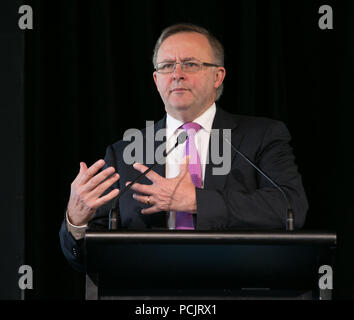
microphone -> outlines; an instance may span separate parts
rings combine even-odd
[[[286,218],[286,230],[289,231],[294,231],[294,213],[292,209],[290,201],[283,189],[272,179],[265,173],[254,163],[249,159],[241,152],[229,141],[227,137],[223,137],[224,140],[229,143],[232,148],[246,161],[254,168],[264,177],[277,189],[280,191],[288,205],[287,209]]]
[[[117,204],[121,196],[129,190],[131,189],[131,187],[143,177],[147,175],[162,159],[161,157],[158,162],[157,160],[154,164],[139,175],[131,182],[121,190],[116,198],[112,207],[109,213],[109,230],[116,230],[119,225],[120,227],[121,221],[120,216]],[[188,134],[184,131],[178,135],[177,140],[175,144],[168,152],[164,151],[163,153],[163,157],[167,157],[177,146],[184,143],[188,137]]]

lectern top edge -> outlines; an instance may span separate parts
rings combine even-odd
[[[289,244],[317,244],[336,245],[336,233],[332,232],[318,231],[296,231],[292,232],[280,231],[197,231],[169,231],[165,230],[153,231],[135,231],[131,230],[113,231],[100,231],[88,230],[85,237],[86,241],[119,242],[139,242],[184,243],[218,243],[222,242],[227,243],[240,243]]]

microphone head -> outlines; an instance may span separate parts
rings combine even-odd
[[[177,143],[178,145],[182,144],[187,140],[188,136],[188,134],[184,131],[180,133],[177,138]]]

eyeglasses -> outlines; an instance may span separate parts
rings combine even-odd
[[[199,61],[200,60],[187,60],[189,61],[178,62],[174,62],[170,61],[158,63],[155,67],[155,70],[159,73],[164,74],[173,73],[175,70],[177,64],[180,64],[181,66],[182,71],[191,73],[200,71],[203,66],[212,67],[219,67],[218,65]]]

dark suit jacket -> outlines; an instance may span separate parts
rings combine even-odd
[[[232,149],[231,154],[231,171],[225,175],[212,175],[212,169],[217,166],[212,163],[206,164],[206,169],[203,189],[196,189],[197,211],[195,218],[196,229],[214,229],[223,230],[235,228],[260,229],[281,229],[285,227],[287,204],[282,194],[266,179]],[[231,142],[237,148],[282,187],[290,200],[295,216],[295,228],[301,228],[305,221],[308,205],[301,178],[294,161],[295,157],[289,144],[290,134],[282,122],[265,118],[234,115],[217,108],[212,129],[232,129]],[[132,198],[133,191],[129,190],[119,201],[119,205],[122,227],[133,229],[142,229],[167,228],[167,212],[162,212],[144,216],[140,212],[144,205]],[[123,150],[131,142],[127,141],[120,141],[107,148],[105,159],[106,163],[105,167],[115,166],[120,174],[118,189],[122,189],[125,185],[126,181],[130,181],[139,174],[131,165],[127,165],[123,160]],[[60,237],[63,253],[74,268],[82,270],[84,265],[83,240],[76,241],[67,230],[64,219],[60,231]],[[111,202],[98,209],[93,220],[89,224],[89,228],[108,228],[108,211],[113,206]],[[155,124],[155,131],[166,127],[166,116]],[[165,165],[158,164],[154,171],[165,177]],[[155,150],[164,142],[154,141]],[[150,180],[143,178],[140,183],[151,184]],[[219,146],[223,146],[221,133]],[[142,132],[145,139],[146,128]],[[144,162],[146,152],[144,143]]]

